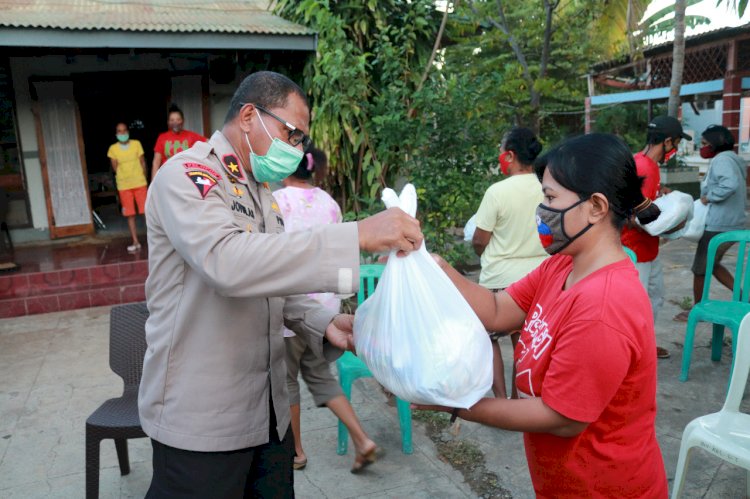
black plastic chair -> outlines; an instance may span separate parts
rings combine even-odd
[[[127,439],[147,437],[140,426],[137,401],[144,357],[146,349],[145,326],[148,313],[145,303],[134,303],[113,307],[110,316],[110,366],[113,372],[120,376],[125,383],[122,397],[108,400],[92,413],[86,421],[86,499],[98,498],[99,492],[100,441],[104,439],[114,439],[120,468],[122,476],[130,473]]]

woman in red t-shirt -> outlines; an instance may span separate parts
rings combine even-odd
[[[619,138],[608,134],[590,134],[563,142],[538,161],[536,172],[542,183],[544,200],[537,210],[537,224],[543,246],[552,256],[524,278],[497,295],[469,281],[438,258],[441,265],[477,313],[488,331],[521,329],[521,336],[515,350],[516,382],[520,400],[485,398],[467,410],[422,405],[417,408],[444,410],[462,418],[500,428],[524,432],[525,447],[535,493],[540,497],[602,497],[663,498],[668,495],[665,471],[655,432],[656,400],[656,357],[651,305],[636,270],[620,244],[620,230],[626,219],[636,216],[644,224],[656,218],[659,210],[643,197],[633,158],[627,146]]]

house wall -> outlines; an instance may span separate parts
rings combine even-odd
[[[48,220],[35,122],[33,113],[29,79],[33,77],[66,77],[81,73],[88,73],[104,71],[142,71],[161,70],[173,72],[201,71],[205,66],[205,54],[192,57],[170,56],[158,53],[133,55],[127,54],[112,54],[105,58],[95,55],[77,55],[72,57],[63,55],[51,55],[35,57],[10,57],[10,65],[15,94],[18,132],[25,173],[33,229],[19,229],[12,231],[14,240],[20,243],[32,240],[45,240],[49,238],[48,227]],[[232,94],[237,87],[238,81],[219,85],[209,80],[209,100],[210,130],[204,130],[209,136],[213,130],[220,129]]]

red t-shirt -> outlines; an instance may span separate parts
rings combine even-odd
[[[659,244],[659,236],[653,236],[642,230],[634,228],[624,227],[622,231],[621,240],[622,244],[635,252],[638,262],[649,262],[654,260],[658,256]],[[644,177],[641,190],[643,195],[651,200],[655,200],[659,194],[660,188],[660,173],[658,163],[641,152],[634,156],[638,176]]]
[[[536,269],[508,289],[508,294],[528,314],[515,352],[517,390],[522,398],[541,397],[546,405],[568,418],[590,424],[583,432],[573,438],[564,438],[545,433],[525,433],[524,440],[533,486],[538,497],[575,498],[590,497],[647,498],[667,498],[667,483],[664,465],[655,432],[656,400],[656,368],[655,341],[651,305],[632,263],[627,258],[607,266],[591,274],[567,290],[562,289],[572,268],[571,256],[557,255],[546,260]]]
[[[179,133],[175,133],[171,130],[160,134],[157,139],[154,151],[162,155],[162,164],[174,155],[191,147],[197,142],[208,140],[197,133],[187,130],[183,130]]]

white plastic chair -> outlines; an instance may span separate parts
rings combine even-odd
[[[741,413],[739,409],[750,372],[750,314],[747,314],[740,324],[736,349],[734,366],[726,399],[722,409],[718,412],[696,418],[687,425],[683,433],[676,473],[673,486],[672,499],[677,499],[682,493],[691,450],[697,446],[730,463],[748,470],[747,494],[750,498],[750,414]]]

